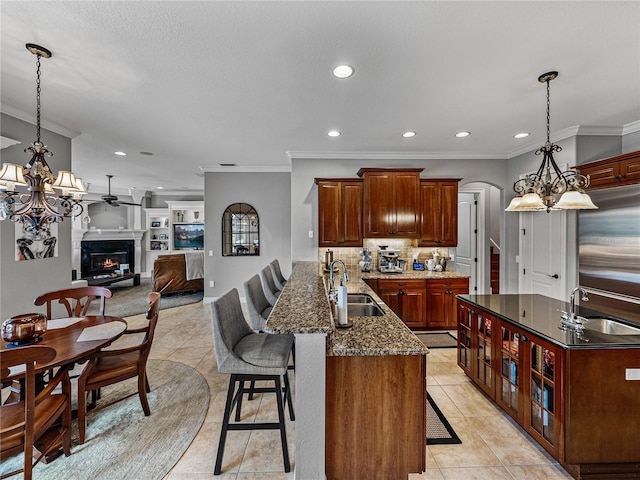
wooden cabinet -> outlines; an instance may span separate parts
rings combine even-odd
[[[390,237],[417,238],[419,234],[419,189],[421,168],[389,169],[361,168],[357,174],[364,179],[364,238],[383,238]]]
[[[575,166],[583,175],[589,175],[591,180],[590,189],[596,189],[631,184],[640,183],[640,151],[636,151],[606,159]]]
[[[393,480],[406,480],[410,473],[422,473],[426,468],[426,355],[392,355],[388,356],[326,356],[326,408],[325,439],[326,480],[352,479]]]
[[[457,246],[458,236],[458,183],[460,179],[421,179],[420,184],[420,204],[419,208],[420,222],[419,237],[417,241],[417,246]]]
[[[363,181],[359,179],[325,179],[315,178],[318,186],[318,231],[320,247],[350,247],[363,245],[362,210],[363,188]]]
[[[469,278],[452,278],[450,279],[428,279],[426,282],[426,324],[427,328],[456,329],[457,321],[457,302],[456,295],[469,293]]]
[[[426,299],[426,286],[424,280],[395,280],[379,279],[376,292],[383,302],[397,314],[408,327],[425,327]]]

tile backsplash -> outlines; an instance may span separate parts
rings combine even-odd
[[[407,261],[407,268],[411,268],[412,259],[414,254],[418,256],[418,262],[425,262],[432,257],[436,247],[413,247],[411,239],[395,239],[364,239],[363,245],[371,251],[372,261],[374,265],[378,265],[378,252],[381,245],[386,245],[388,249],[399,250],[401,254],[399,258]],[[359,262],[362,258],[358,253],[363,249],[359,247],[332,247],[328,249],[333,251],[333,258],[343,260],[348,267],[357,268]],[[437,247],[440,255],[444,258],[449,258],[450,253],[454,252],[456,248]],[[318,248],[318,260],[324,263],[324,256],[327,248]],[[449,270],[454,268],[454,264],[450,264]]]

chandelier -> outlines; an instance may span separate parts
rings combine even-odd
[[[517,193],[505,211],[543,211],[577,209],[594,209],[598,208],[591,200],[585,190],[590,184],[590,177],[583,175],[576,169],[560,170],[553,157],[553,153],[563,150],[560,146],[550,142],[550,81],[558,77],[558,72],[552,71],[541,75],[537,80],[542,83],[546,83],[546,144],[535,152],[536,155],[543,155],[543,160],[536,173],[532,173],[514,183],[513,190]],[[556,197],[560,197],[558,201]]]
[[[8,218],[13,221],[21,223],[25,232],[36,235],[48,232],[52,224],[61,222],[65,218],[76,217],[82,213],[81,196],[87,193],[81,178],[77,177],[70,171],[60,171],[55,176],[45,158],[53,155],[41,140],[41,113],[40,58],[51,58],[51,52],[43,47],[30,43],[25,46],[32,54],[36,55],[36,90],[37,120],[36,141],[24,151],[33,155],[25,167],[5,162],[0,171],[0,187],[3,197],[0,201],[0,219]],[[20,193],[16,187],[27,187],[28,193]]]

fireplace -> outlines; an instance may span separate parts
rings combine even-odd
[[[81,241],[81,277],[92,277],[92,276],[109,274],[119,269],[121,264],[126,264],[133,265],[135,262],[135,240],[102,240],[98,241]]]

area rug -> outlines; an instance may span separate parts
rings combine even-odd
[[[427,445],[446,444],[458,444],[462,443],[460,439],[455,432],[447,420],[429,394],[427,394]]]
[[[210,395],[207,381],[196,369],[174,361],[150,359],[147,365],[151,392],[148,396],[151,415],[145,418],[137,393],[137,380],[133,379],[102,389],[102,398],[97,405],[109,403],[110,399],[121,398],[131,393],[136,395],[87,416],[87,435],[84,445],[77,444],[77,422],[74,421],[71,455],[67,457],[62,456],[49,464],[38,464],[34,469],[34,478],[75,480],[100,479],[158,480],[163,478],[179,460],[199,431],[208,409]],[[11,471],[23,464],[23,458],[21,454],[2,462],[0,474]],[[22,474],[11,478],[22,479]]]
[[[146,299],[148,294],[152,291],[152,283],[150,278],[141,278],[140,286],[119,286],[115,284],[108,287],[114,295],[111,298],[106,300],[106,314],[116,316],[121,318],[140,314],[146,312],[148,304]],[[198,291],[194,292],[179,293],[164,295],[161,298],[159,308],[162,310],[175,307],[201,302],[204,295],[204,291]],[[98,306],[92,304],[89,314],[97,312]]]
[[[428,333],[416,333],[416,336],[429,348],[453,348],[457,347],[457,340],[454,336],[447,332],[430,332]]]

